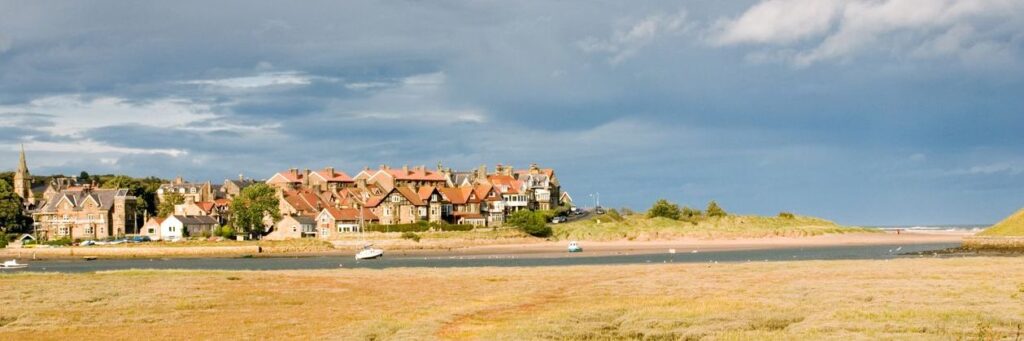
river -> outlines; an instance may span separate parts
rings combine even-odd
[[[101,259],[93,261],[68,260],[29,261],[29,268],[13,271],[54,272],[73,273],[133,269],[251,270],[282,270],[364,268],[377,269],[407,267],[434,267],[439,268],[462,267],[518,267],[678,263],[751,262],[809,260],[875,259],[879,260],[922,256],[905,254],[940,250],[959,246],[959,243],[927,243],[929,244],[841,246],[746,250],[689,252],[689,251],[638,254],[598,255],[589,255],[585,252],[554,257],[542,257],[518,255],[480,255],[447,257],[429,256],[386,256],[381,259],[358,261],[349,256],[221,258],[108,259]]]

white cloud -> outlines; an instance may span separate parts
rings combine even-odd
[[[853,0],[847,1],[825,0],[767,0],[753,6],[735,19],[721,19],[711,30],[710,38],[713,45],[752,44],[798,50],[787,59],[800,67],[827,60],[847,59],[872,49],[920,58],[955,56],[970,62],[985,62],[971,59],[981,57],[978,50],[1004,52],[1003,58],[1024,24],[1024,2],[1011,0]]]
[[[26,113],[42,114],[48,116],[53,125],[39,128],[54,135],[80,137],[79,134],[87,130],[106,126],[126,124],[141,124],[162,127],[180,127],[190,123],[215,117],[209,105],[180,98],[168,98],[149,101],[135,102],[119,97],[101,97],[89,98],[79,95],[60,95],[36,99],[24,104],[8,105],[0,105],[0,117],[19,115]]]
[[[182,84],[202,85],[232,89],[248,90],[267,87],[284,86],[303,86],[311,84],[314,80],[323,77],[316,77],[299,72],[292,71],[286,72],[267,72],[252,76],[228,78],[183,81]]]
[[[725,45],[744,43],[761,43],[788,44],[826,33],[831,27],[841,8],[841,2],[837,0],[770,0],[754,5],[738,18],[729,20],[719,20],[715,25],[714,44]]]
[[[616,30],[610,37],[602,39],[592,37],[588,37],[577,42],[577,46],[586,53],[601,53],[610,55],[608,62],[614,66],[630,58],[643,48],[661,36],[680,33],[686,31],[686,11],[680,11],[674,14],[660,13],[649,16],[634,23],[630,24],[628,28]]]

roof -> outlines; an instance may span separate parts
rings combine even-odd
[[[301,224],[310,225],[315,225],[316,221],[315,217],[311,216],[303,215],[296,215],[292,216],[286,216],[287,218],[291,218],[295,220]]]
[[[482,214],[478,213],[466,212],[454,212],[453,215],[458,218],[473,219],[482,219],[484,218]]]
[[[298,211],[315,212],[319,211],[321,207],[330,206],[325,202],[316,194],[306,189],[301,189],[299,190],[291,190],[283,192],[284,199],[287,203]]]
[[[420,206],[425,204],[419,195],[415,190],[410,187],[398,187],[394,189],[414,205]]]
[[[162,222],[166,220],[166,218],[156,217],[152,217],[144,224],[149,224],[150,221],[154,222],[158,225],[164,223]]]
[[[326,168],[323,170],[312,172],[326,181],[331,182],[354,182],[353,178],[347,174],[343,172],[334,170],[333,168]]]
[[[438,189],[447,199],[447,200],[454,204],[462,204],[479,202],[479,196],[476,196],[472,187],[446,187]]]
[[[215,206],[214,202],[205,201],[207,202],[199,202],[195,203],[199,208],[205,212],[209,213],[212,212]]]
[[[360,210],[352,208],[343,208],[328,207],[323,210],[333,218],[340,221],[359,221],[359,212]],[[379,220],[377,216],[369,209],[363,208],[362,211],[362,217],[364,221]]]
[[[70,189],[62,190],[58,195],[54,195],[39,211],[45,213],[50,213],[55,212],[58,205],[62,200],[66,200],[71,203],[74,211],[78,211],[82,210],[81,205],[90,200],[94,200],[98,203],[101,210],[110,210],[113,206],[115,199],[119,197],[132,198],[128,193],[128,189],[96,189],[86,190],[80,187],[77,189]]]
[[[497,189],[500,193],[505,194],[518,194],[520,189],[522,185],[522,181],[518,180],[511,176],[505,175],[492,175],[487,178]]]
[[[437,188],[433,186],[423,186],[419,188],[418,193],[417,193],[420,199],[425,202],[429,202],[430,197],[433,193],[437,192]]]
[[[381,170],[391,175],[397,180],[418,181],[446,181],[445,176],[440,172],[428,170],[424,168],[415,168],[406,170],[389,168],[388,169]]]
[[[219,224],[218,220],[212,217],[208,216],[193,216],[173,215],[173,217],[179,221],[184,225],[210,225]]]

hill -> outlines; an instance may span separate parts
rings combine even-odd
[[[1021,209],[1003,220],[979,233],[980,236],[1024,236],[1024,209]]]
[[[682,238],[717,239],[779,237],[798,237],[828,234],[866,232],[880,232],[875,229],[842,226],[827,220],[813,217],[797,216],[791,218],[758,216],[729,216],[717,218],[704,218],[694,222],[664,218],[651,218],[641,215],[620,216],[611,214],[606,214],[568,223],[553,225],[554,237],[563,240],[668,240]]]

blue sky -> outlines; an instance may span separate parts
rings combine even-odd
[[[564,187],[580,201],[599,191],[604,206],[645,208],[658,197],[700,207],[713,198],[733,212],[771,214],[784,210],[830,218],[848,224],[992,223],[1024,205],[1024,2],[1008,0],[771,0],[767,1],[582,1],[540,2],[368,1],[281,3],[180,1],[165,3],[99,2],[0,2],[0,165],[16,166],[18,143],[25,144],[34,173],[110,172],[219,181],[242,173],[261,178],[291,166],[317,169],[329,164],[352,173],[384,163],[472,168],[482,163],[525,166],[532,162],[556,169]]]

